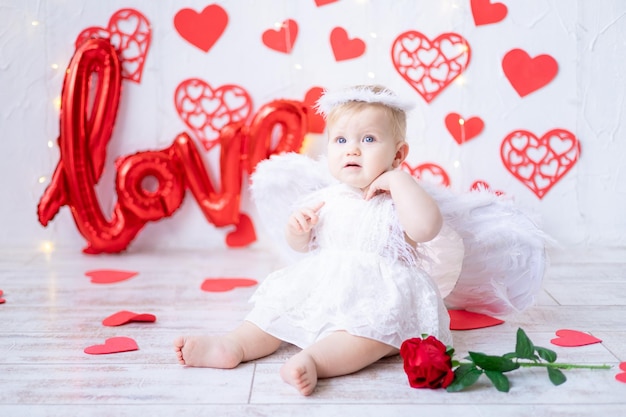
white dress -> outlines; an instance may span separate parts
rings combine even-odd
[[[324,201],[319,222],[314,229],[311,252],[294,264],[270,274],[262,283],[251,300],[256,304],[246,319],[277,338],[304,348],[335,331],[344,330],[351,334],[377,340],[398,348],[404,340],[424,334],[434,335],[445,343],[450,343],[449,318],[437,286],[421,267],[417,252],[405,240],[391,198],[387,195],[379,195],[366,202],[361,191],[338,183],[318,191],[307,198],[312,202]]]
[[[447,309],[460,309],[492,315],[504,315],[529,309],[540,290],[547,263],[545,248],[548,239],[531,218],[517,207],[512,200],[494,195],[486,191],[457,194],[445,188],[424,184],[420,184],[437,202],[444,218],[444,226],[439,236],[415,250],[405,242],[391,199],[383,194],[369,201],[363,200],[361,192],[339,183],[330,176],[325,163],[296,153],[274,155],[258,164],[252,178],[251,190],[262,226],[288,261],[289,266],[268,275],[251,299],[255,306],[246,318],[274,336],[304,348],[334,331],[341,330],[399,347],[403,340],[427,334],[435,336],[446,344],[451,344]],[[311,253],[299,254],[288,248],[283,234],[288,217],[296,207],[310,206],[321,200],[326,201],[320,212],[320,221],[314,230]]]

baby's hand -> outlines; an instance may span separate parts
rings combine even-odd
[[[385,193],[389,192],[390,188],[390,181],[392,176],[395,175],[395,171],[386,171],[377,177],[368,187],[364,194],[365,200],[368,200],[379,194]]]
[[[307,207],[299,209],[293,212],[288,221],[288,230],[295,235],[301,235],[308,234],[319,219],[319,211],[325,202],[321,202],[312,207]]]

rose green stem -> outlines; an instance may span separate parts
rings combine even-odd
[[[611,365],[581,365],[562,363],[547,363],[525,362],[516,362],[522,367],[546,367],[562,369],[611,369]]]

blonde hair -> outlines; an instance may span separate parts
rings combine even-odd
[[[339,103],[330,108],[326,114],[326,120],[328,124],[332,124],[336,121],[338,117],[346,112],[356,112],[371,106],[379,108],[383,110],[391,121],[393,137],[398,141],[403,141],[406,137],[406,111],[402,108],[398,107],[379,101],[365,101],[357,99],[347,100]],[[378,95],[382,94],[395,96],[395,94],[385,87],[380,85],[360,85],[352,88],[358,91],[366,91]]]

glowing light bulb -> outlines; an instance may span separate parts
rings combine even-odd
[[[302,68],[303,68],[301,64],[295,64],[294,67],[296,70],[302,70]]]
[[[460,118],[458,122],[460,126],[464,125],[465,121],[463,118]]]
[[[38,179],[38,183],[41,184],[45,183],[47,179],[45,176],[40,176]]]
[[[59,67],[59,65],[55,63],[53,63],[52,65],[51,63],[51,67],[53,70],[57,70]]]
[[[460,75],[453,81],[457,84],[461,86],[465,85],[467,81],[466,82],[466,78],[462,75]]]
[[[53,102],[54,106],[57,110],[60,110],[61,106],[61,97],[56,97]]]
[[[370,35],[371,38],[377,38],[377,33],[373,32],[371,32]]]
[[[54,146],[54,142],[51,140],[50,139],[47,143],[47,145],[49,148],[53,148]]]
[[[459,168],[460,166],[460,161],[456,160],[457,161],[454,161],[453,165],[455,168]]]
[[[31,22],[32,26],[37,26],[41,23],[39,21],[35,20]]]
[[[372,79],[376,78],[375,77],[375,73],[373,72],[368,72],[367,76]]]
[[[53,242],[48,241],[44,241],[40,246],[40,250],[45,254],[51,254],[54,250],[54,246]]]

